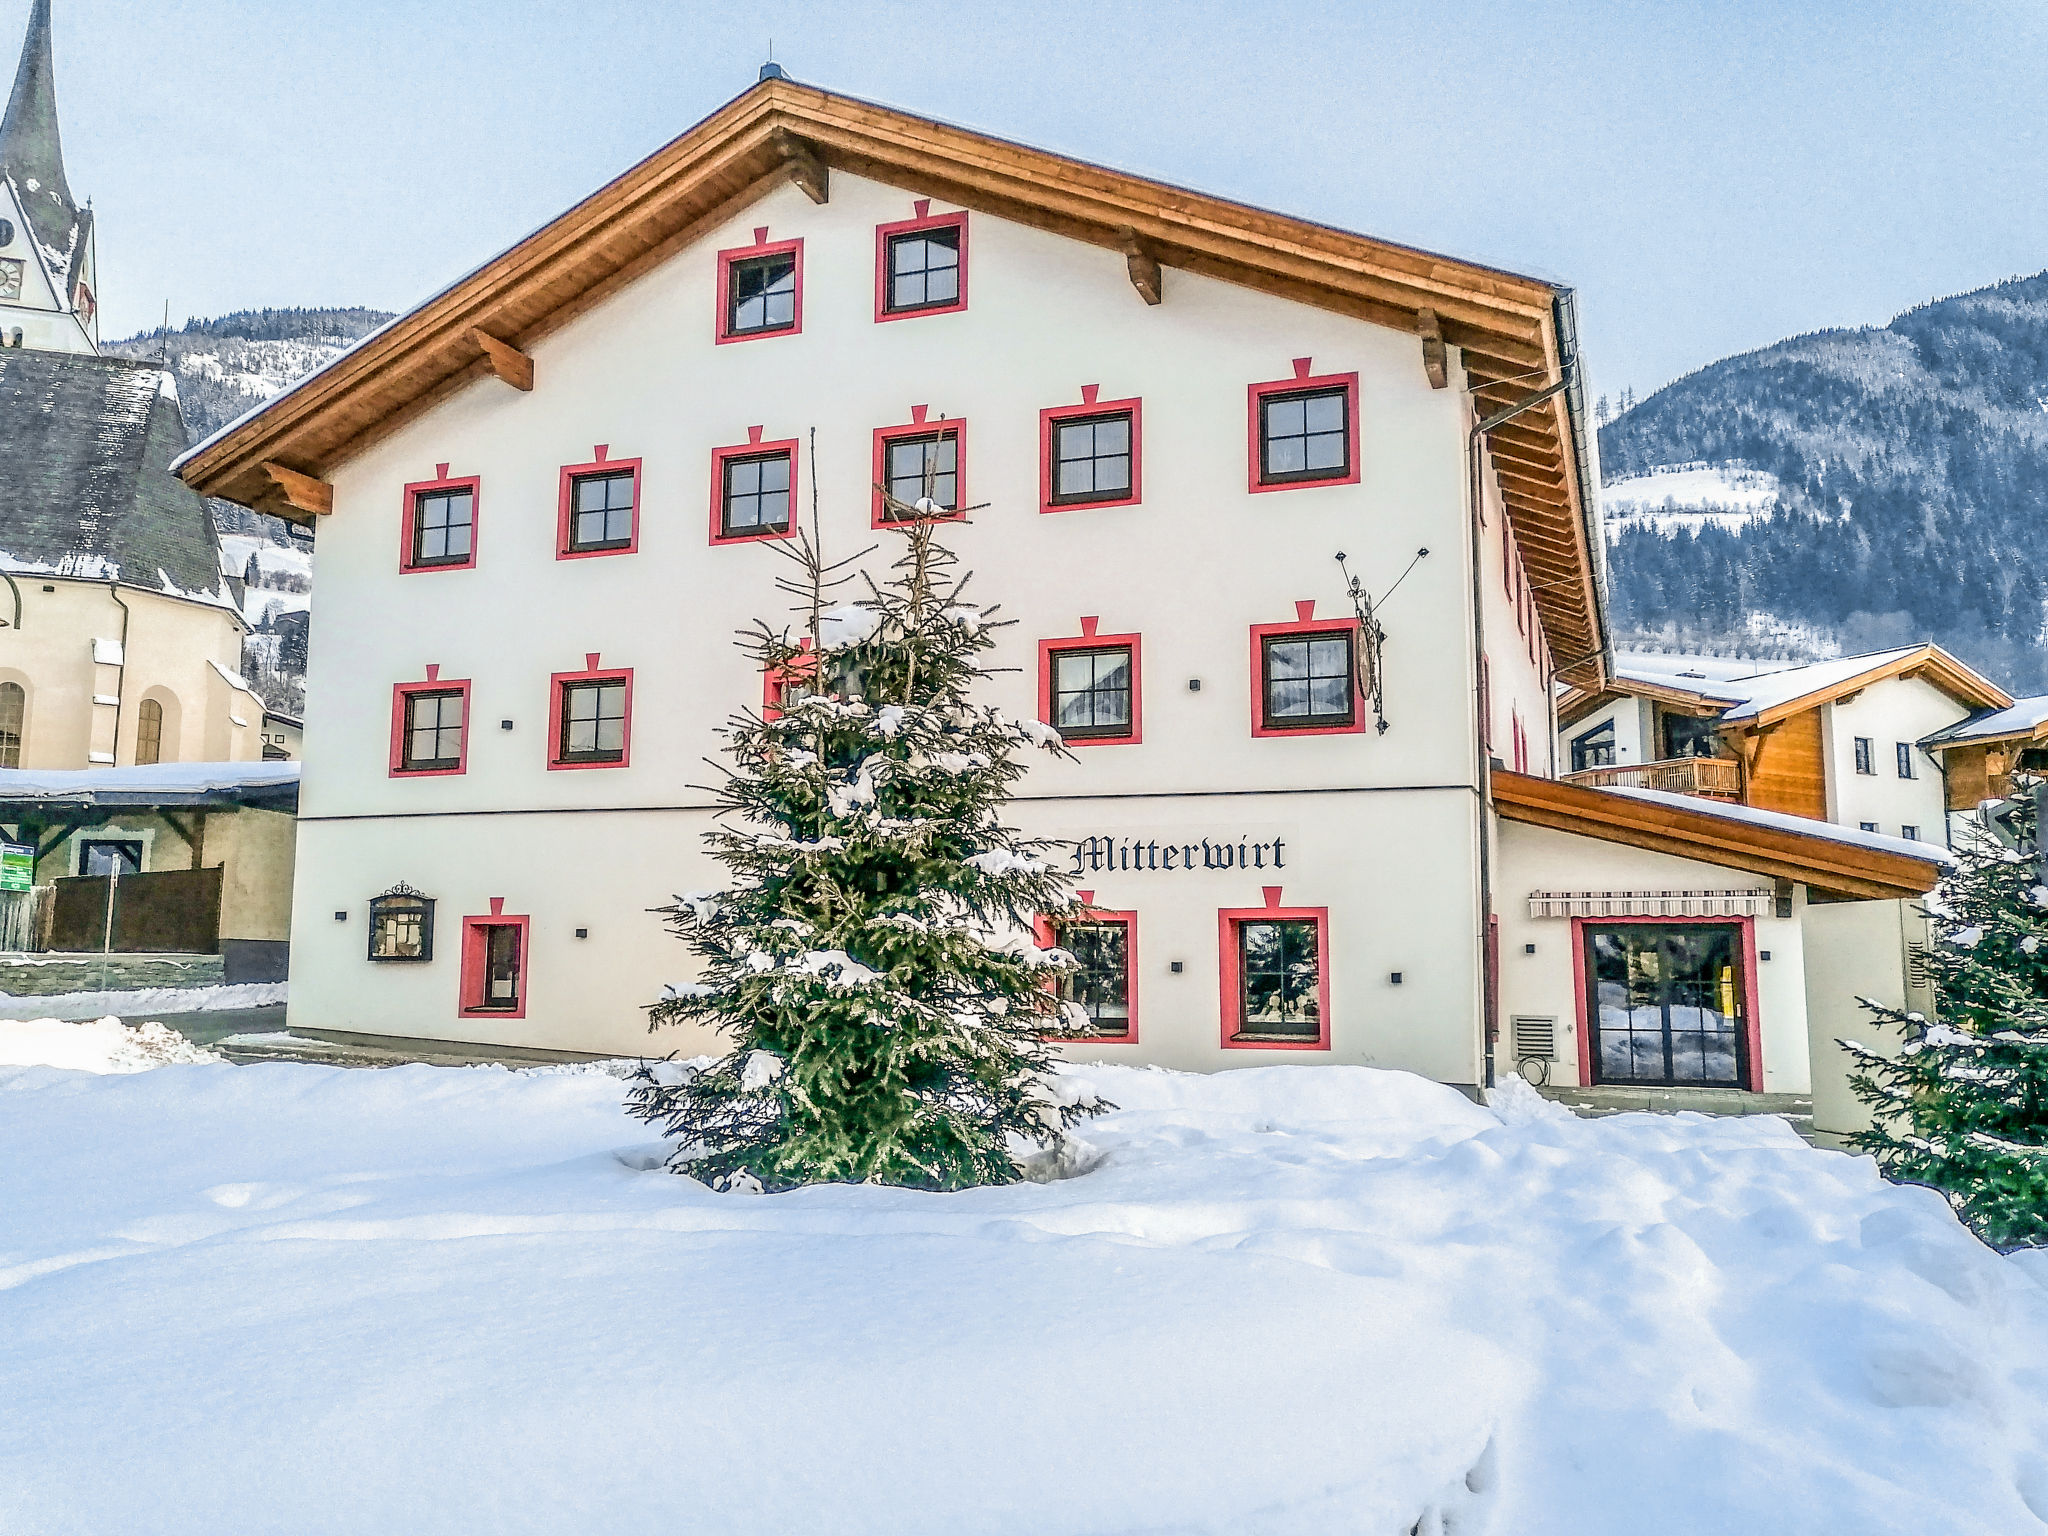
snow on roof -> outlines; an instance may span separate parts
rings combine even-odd
[[[1804,664],[1759,669],[1756,663],[1722,658],[1688,656],[1626,655],[1617,657],[1615,678],[1695,693],[1707,699],[1726,701],[1733,705],[1722,717],[1729,721],[1746,720],[1790,701],[1829,689],[1914,654],[1918,645]]]
[[[56,800],[136,804],[136,797],[161,796],[171,798],[221,796],[297,788],[302,765],[298,762],[250,761],[221,763],[173,763],[80,770],[0,769],[0,802]]]
[[[2010,708],[1991,712],[1951,725],[1924,738],[1925,743],[1955,742],[2015,736],[2029,733],[2048,721],[2048,694],[2017,699]]]
[[[1617,794],[1743,823],[1942,864],[1953,864],[1954,855],[1943,845],[1870,833],[1833,823],[1685,794],[1638,788],[1603,786],[1601,792]]]

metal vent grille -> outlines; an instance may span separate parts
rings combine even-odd
[[[1517,1015],[1511,1021],[1515,1056],[1518,1061],[1533,1060],[1551,1061],[1556,1059],[1557,1018],[1553,1016],[1529,1016]]]
[[[1910,988],[1923,991],[1934,985],[1928,967],[1928,952],[1925,946],[1910,942],[1907,947],[1907,981]]]

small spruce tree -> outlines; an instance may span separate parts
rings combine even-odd
[[[663,914],[701,961],[700,981],[670,992],[651,1009],[652,1024],[709,1023],[731,1037],[731,1050],[706,1069],[681,1075],[643,1068],[628,1107],[678,1142],[669,1166],[729,1189],[779,1189],[807,1183],[868,1181],[937,1190],[1015,1181],[1014,1139],[1056,1148],[1068,1126],[1105,1106],[1094,1100],[1059,1103],[1046,1082],[1056,1062],[1049,1039],[1086,1023],[1053,989],[1070,957],[1030,942],[1033,916],[1068,913],[1074,903],[1045,843],[1020,836],[1000,815],[1010,789],[1026,770],[1019,750],[1065,751],[1055,730],[973,702],[996,622],[965,598],[966,583],[926,517],[892,500],[907,545],[891,576],[858,603],[824,606],[834,576],[816,549],[816,518],[792,545],[806,578],[784,586],[805,598],[806,632],[794,637],[764,624],[742,643],[781,691],[780,703],[736,716],[725,729],[731,766],[717,792],[722,823],[706,838],[731,877],[724,889],[683,895]]]
[[[1864,1001],[1864,1007],[1905,1036],[1899,1055],[1891,1058],[1857,1043],[1840,1042],[1856,1060],[1851,1087],[1873,1109],[1874,1127],[1850,1140],[1875,1156],[1888,1177],[1939,1190],[1983,1241],[2004,1248],[2048,1244],[2048,890],[2036,855],[2038,803],[2023,789],[2009,822],[2017,848],[1978,829],[1958,851],[1958,866],[1928,906],[1935,938],[1926,961],[1939,1001],[1935,1020]]]

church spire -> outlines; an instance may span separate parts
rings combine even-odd
[[[56,106],[51,40],[51,0],[33,0],[25,42],[4,117],[0,119],[0,175],[11,180],[40,241],[49,249],[68,251],[80,219],[64,174]]]

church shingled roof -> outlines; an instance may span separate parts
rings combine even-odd
[[[49,258],[52,276],[60,281],[75,281],[76,264],[82,249],[86,219],[73,198],[65,178],[56,106],[51,39],[50,0],[34,0],[23,49],[4,117],[0,117],[0,176],[10,183],[30,223],[33,237]]]
[[[219,542],[204,500],[169,472],[169,465],[188,443],[185,423],[167,374],[155,364],[113,358],[6,348],[0,354],[0,568],[109,581],[233,606],[232,593],[222,574]]]

